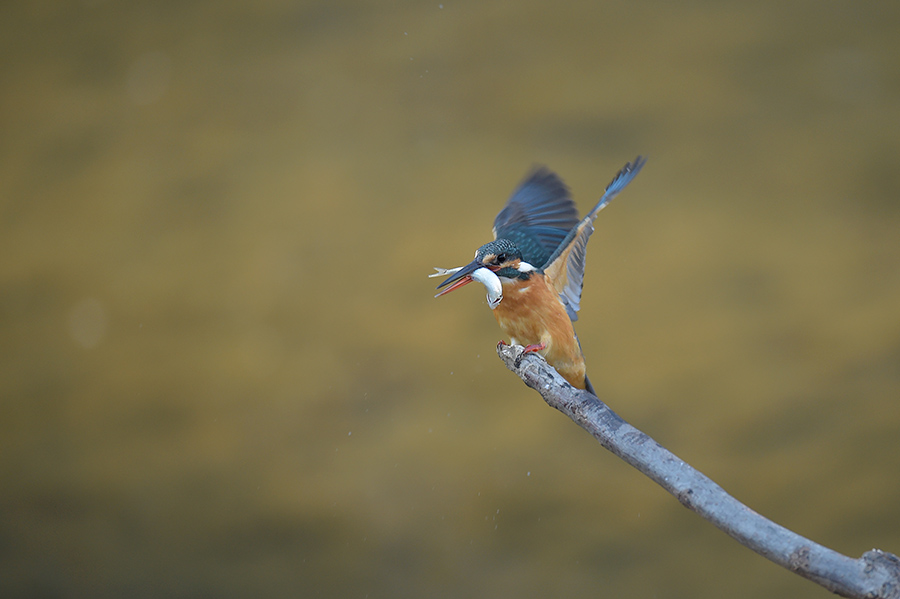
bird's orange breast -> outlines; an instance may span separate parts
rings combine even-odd
[[[493,312],[502,331],[509,336],[511,343],[521,345],[537,345],[542,343],[547,347],[539,352],[569,383],[578,388],[585,389],[585,366],[583,356],[568,315],[554,288],[543,274],[535,273],[527,280],[517,279],[503,284],[503,299]]]

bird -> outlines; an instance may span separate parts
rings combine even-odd
[[[495,219],[493,227],[494,240],[479,247],[472,262],[464,266],[451,269],[436,268],[432,276],[448,276],[437,288],[436,299],[475,280],[487,287],[487,300],[503,333],[510,338],[511,344],[524,346],[524,353],[538,353],[574,387],[596,394],[586,372],[584,356],[573,325],[580,307],[585,268],[586,246],[599,212],[634,179],[647,161],[642,155],[626,164],[611,181],[597,204],[581,219],[567,187],[557,175],[545,167],[535,167],[517,187]]]

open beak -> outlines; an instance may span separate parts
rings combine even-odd
[[[458,269],[454,269],[455,273],[443,281],[437,288],[438,289],[450,285],[434,296],[439,297],[443,295],[459,288],[473,281],[472,273],[483,266],[480,262],[474,261]]]

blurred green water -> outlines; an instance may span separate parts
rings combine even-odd
[[[617,3],[552,5],[533,3],[12,3],[0,9],[0,470],[0,591],[8,596],[362,596],[377,597],[467,596],[814,597],[824,593],[735,545],[611,456],[523,387],[492,354],[499,333],[480,292],[469,289],[433,301],[430,267],[462,264],[489,235],[493,217],[529,165],[540,161],[559,171],[585,210],[624,161],[649,153],[648,168],[597,223],[578,328],[593,381],[612,407],[764,515],[851,556],[874,547],[899,552],[900,312],[900,54],[896,37],[900,9],[883,3]]]

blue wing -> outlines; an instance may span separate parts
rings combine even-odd
[[[550,258],[542,265],[542,269],[551,279],[572,321],[577,320],[577,312],[580,308],[580,300],[582,291],[586,256],[586,245],[594,229],[593,223],[601,209],[629,184],[645,164],[646,159],[639,155],[634,161],[625,165],[607,187],[604,194],[595,207],[579,222],[571,229]]]
[[[568,189],[558,176],[544,167],[533,169],[512,195],[494,221],[494,238],[505,238],[515,243],[522,253],[525,261],[537,267],[546,263],[575,225],[579,222],[577,208],[570,196]]]

